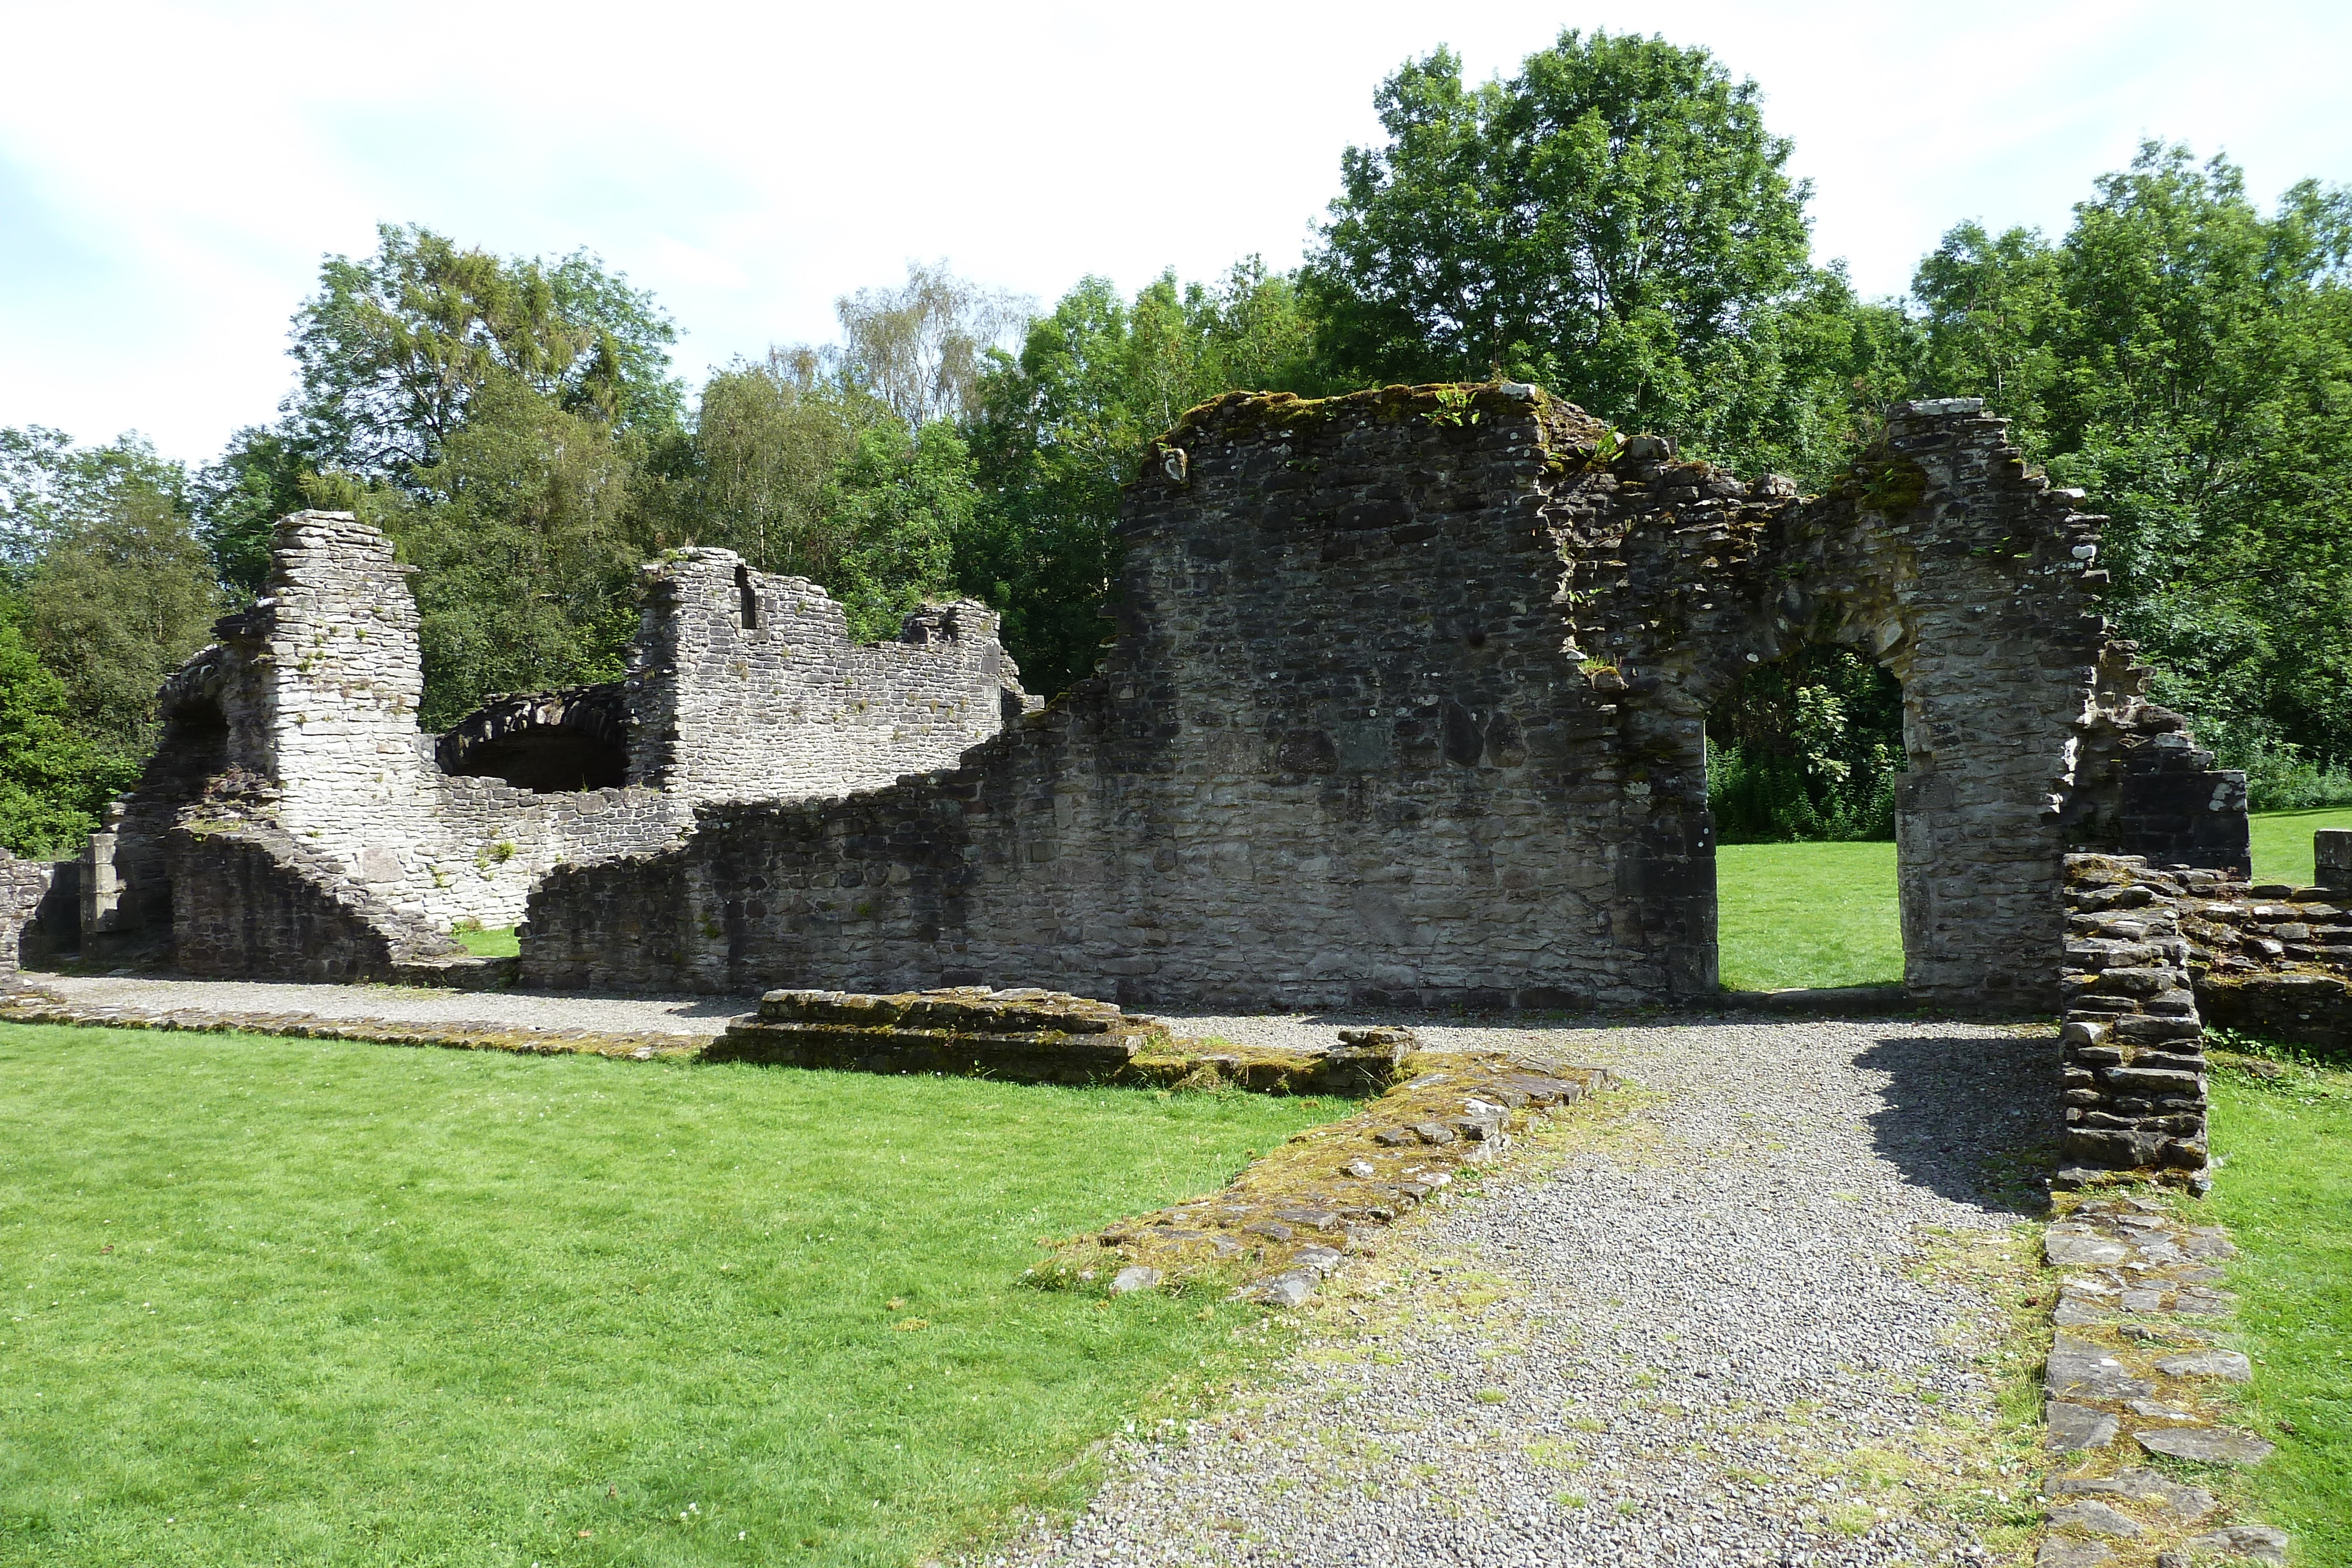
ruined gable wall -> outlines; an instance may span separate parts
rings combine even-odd
[[[1012,665],[995,643],[995,618],[976,605],[939,606],[909,618],[904,641],[871,650],[850,645],[840,610],[811,583],[745,573],[758,629],[743,630],[734,556],[694,551],[658,566],[636,677],[591,695],[627,750],[653,760],[624,787],[536,793],[495,778],[446,775],[415,719],[422,685],[415,606],[387,538],[348,514],[301,512],[280,522],[268,597],[217,627],[221,641],[190,661],[163,688],[164,744],[122,809],[120,829],[94,839],[89,883],[108,890],[109,907],[85,924],[131,948],[176,925],[187,962],[216,973],[295,972],[310,940],[295,912],[342,898],[362,926],[394,925],[389,951],[418,948],[416,933],[470,918],[494,927],[519,920],[531,887],[554,866],[649,851],[677,839],[698,801],[843,792],[952,758],[1021,701]],[[225,873],[175,919],[173,891],[213,852]],[[284,836],[285,843],[256,857],[209,829]]]
[[[1881,441],[1835,492],[1801,502],[1773,483],[1747,486],[1702,464],[1675,464],[1655,449],[1621,458],[1559,511],[1579,641],[1600,685],[1625,692],[1627,746],[1645,759],[1651,789],[1688,822],[1704,820],[1703,714],[1747,670],[1811,641],[1851,645],[1887,667],[1904,685],[1906,766],[1896,805],[1906,990],[1953,1005],[2045,1007],[2055,998],[2063,934],[2062,855],[2073,846],[2179,857],[2175,830],[2226,841],[2231,811],[2243,845],[2242,781],[2210,770],[2211,757],[2145,744],[2179,719],[2137,700],[2146,677],[2110,640],[2095,604],[2097,519],[2033,473],[1977,399],[1899,406]],[[2167,789],[2201,793],[2207,821],[2170,823],[2134,793],[2134,769],[2179,765]],[[1696,939],[1713,907],[1712,847],[1694,829],[1681,926]]]
[[[825,797],[886,785],[902,774],[945,766],[1003,727],[1008,701],[1019,712],[1018,673],[997,642],[997,616],[975,602],[932,607],[909,617],[900,641],[861,646],[851,642],[845,610],[814,581],[751,571],[733,551],[689,549],[647,567],[643,622],[627,687],[634,719],[629,781],[661,788],[682,804]]]
[[[1488,389],[1452,405],[1431,388],[1307,404],[1286,399],[1223,399],[1171,435],[1162,464],[1127,494],[1120,638],[1097,676],[939,775],[817,807],[708,810],[687,844],[655,857],[558,872],[534,898],[523,938],[526,983],[732,989],[774,984],[892,990],[944,984],[1036,984],[1139,1002],[1305,1006],[1364,1001],[1556,1007],[1675,995],[1694,972],[1657,907],[1646,864],[1651,810],[1571,653],[1553,596],[1560,570],[1543,512],[1554,469],[1599,440],[1599,424],[1527,389]]]

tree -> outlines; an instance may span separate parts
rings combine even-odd
[[[845,606],[852,635],[863,642],[895,636],[905,615],[925,601],[948,597],[955,540],[970,528],[976,497],[969,447],[945,421],[932,421],[911,436],[894,421],[864,428],[828,487],[825,505],[841,543],[832,568],[820,581]]]
[[[702,390],[691,444],[661,465],[668,490],[661,504],[666,533],[679,539],[737,549],[758,570],[830,580],[844,549],[844,535],[830,509],[838,471],[857,452],[862,434],[896,417],[888,405],[848,384],[814,350],[774,349],[761,363],[739,361],[714,373]]]
[[[835,301],[844,338],[837,360],[848,384],[877,397],[913,432],[934,421],[963,416],[989,350],[1024,327],[1034,310],[1026,298],[982,288],[950,273],[944,261],[929,266],[909,262],[906,284],[898,289],[866,287]]]
[[[441,445],[457,432],[474,398],[495,379],[528,387],[562,411],[624,431],[659,428],[678,420],[681,390],[667,372],[675,328],[652,299],[583,249],[554,264],[464,248],[422,226],[383,225],[373,257],[329,256],[321,267],[320,292],[298,311],[292,339],[301,385],[287,408],[293,423],[286,437],[332,465],[368,477],[398,480],[436,460]]]
[[[1145,445],[1195,403],[1234,388],[1290,390],[1312,394],[1326,388],[1312,361],[1313,330],[1292,283],[1251,257],[1214,285],[1183,284],[1168,272],[1125,302],[1107,279],[1087,277],[1031,327],[1018,361],[999,361],[982,380],[970,432],[981,497],[971,526],[958,543],[955,568],[959,586],[1003,611],[1006,641],[1032,690],[1056,692],[1091,671],[1108,631],[1100,614],[1118,567],[1116,525],[1119,488],[1135,476]]]
[[[1300,279],[1318,317],[1321,351],[1334,374],[1366,381],[1531,379],[1620,423],[1665,432],[1739,462],[1779,426],[1774,455],[1821,467],[1820,432],[1802,406],[1826,394],[1790,396],[1791,382],[1826,379],[1839,435],[1849,365],[1813,363],[1843,336],[1822,327],[1856,308],[1849,289],[1811,267],[1804,206],[1811,191],[1784,172],[1791,143],[1766,131],[1753,81],[1734,81],[1706,51],[1643,38],[1569,31],[1509,79],[1465,88],[1457,57],[1444,49],[1400,68],[1375,95],[1388,144],[1346,152],[1339,195]]]
[[[2110,518],[2101,564],[2112,571],[2111,612],[2157,666],[2158,696],[2189,713],[2201,737],[2252,775],[2258,805],[2298,804],[2352,786],[2326,773],[2352,760],[2352,193],[2306,182],[2290,189],[2268,218],[2246,196],[2242,172],[2221,157],[2198,166],[2186,149],[2147,141],[2126,170],[2104,176],[2059,245],[2021,230],[1991,240],[1975,225],[1955,228],[1915,280],[1928,345],[1923,373],[1942,392],[1984,395],[2018,418],[2020,440],[2058,482],[2081,486]]]
[[[647,544],[632,528],[636,455],[593,417],[572,413],[515,379],[494,376],[478,388],[463,422],[442,442],[436,462],[416,470],[410,491],[380,490],[356,498],[363,511],[391,533],[405,559],[415,564],[425,683],[419,722],[428,729],[441,729],[474,708],[488,692],[536,690],[619,677],[624,650],[637,623],[633,588]]]
[[[33,653],[12,621],[0,619],[0,846],[21,857],[40,858],[73,852],[96,826],[106,799],[131,782],[136,771],[105,765],[70,722],[70,701],[64,683]]]

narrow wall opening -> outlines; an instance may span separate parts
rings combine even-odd
[[[744,630],[757,630],[759,623],[759,595],[747,566],[739,563],[735,569],[735,581],[739,598],[740,627]]]
[[[1781,659],[1754,664],[1708,710],[1706,722],[1708,801],[1716,835],[1718,967],[1723,987],[1737,990],[1901,984],[1905,975],[1895,809],[1905,760],[1902,687],[1893,673],[1848,647],[1804,643]]]

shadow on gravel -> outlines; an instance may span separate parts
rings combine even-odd
[[[1875,1148],[1911,1182],[1946,1198],[2021,1214],[2041,1212],[2048,1204],[2044,1179],[2056,1164],[2061,1079],[2055,1041],[2046,1037],[1903,1035],[1883,1038],[1855,1057],[1856,1066],[1889,1074],[1885,1108],[1870,1117]]]

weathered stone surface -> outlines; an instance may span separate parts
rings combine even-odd
[[[2047,1359],[2044,1390],[2053,1398],[2084,1397],[2101,1399],[2120,1399],[2154,1393],[2154,1385],[2135,1375],[2124,1363],[2098,1345],[2072,1334],[2058,1334]]]
[[[2263,1525],[2234,1525],[2192,1538],[2184,1543],[2192,1553],[2234,1554],[2265,1563],[2284,1565],[2288,1563],[2289,1534],[2281,1529]]]
[[[2113,1554],[2110,1547],[2099,1542],[2052,1538],[2044,1541],[2038,1549],[2035,1560],[2036,1568],[2095,1568],[2109,1560]]]
[[[2168,1526],[2193,1523],[2212,1511],[2217,1501],[2211,1492],[2181,1483],[2158,1472],[2143,1469],[2131,1469],[2108,1477],[2056,1478],[2048,1484],[2047,1490],[2055,1496],[2098,1496],[2122,1500],[2158,1511]]]
[[[511,925],[549,869],[657,851],[691,827],[698,806],[845,793],[950,762],[1023,706],[1014,671],[995,641],[995,617],[977,603],[929,607],[908,618],[899,642],[862,648],[849,640],[844,611],[807,580],[752,573],[730,551],[686,549],[646,568],[644,622],[623,682],[525,696],[501,696],[439,738],[419,733],[417,610],[387,538],[346,513],[299,512],[278,524],[266,598],[215,627],[218,641],[188,660],[159,694],[163,742],[138,785],[85,856],[81,942],[88,955],[167,950],[188,973],[316,979],[389,977],[401,962],[446,951],[453,922]]]
[[[2088,1232],[2066,1230],[2054,1227],[2045,1236],[2045,1260],[2053,1267],[2095,1266],[2119,1263],[2130,1255],[2130,1246],[2119,1240]]]
[[[1811,501],[1612,439],[1604,424],[1530,388],[1428,386],[1325,401],[1234,393],[1188,413],[1122,500],[1118,639],[1095,676],[941,771],[830,802],[710,810],[676,850],[555,873],[534,896],[521,965],[525,983],[720,990],[761,983],[885,991],[973,983],[1034,983],[1135,1004],[1571,1008],[1697,998],[1715,989],[1713,858],[1700,715],[1748,668],[1811,639],[1863,647],[1906,684],[1909,765],[1899,806],[1907,981],[1914,998],[1966,1006],[2049,1006],[2066,914],[2056,903],[2061,852],[2075,842],[2243,869],[2242,784],[2192,747],[2097,618],[2095,519],[2018,464],[2000,420],[1935,403],[1904,406],[1848,484]],[[2092,977],[2156,1019],[2169,973],[2138,963]]]
[[[1108,1288],[1108,1293],[1115,1295],[1129,1293],[1136,1291],[1155,1289],[1163,1281],[1162,1270],[1144,1265],[1130,1265],[1116,1272]]]
[[[2251,1383],[2252,1368],[2248,1358],[2241,1353],[2225,1350],[2208,1350],[2189,1354],[2160,1358],[2155,1364],[2158,1370],[2169,1376],[2189,1378],[2212,1379],[2239,1384]]]
[[[2059,1506],[2051,1510],[2048,1518],[2052,1527],[2078,1529],[2093,1535],[2118,1539],[2134,1539],[2145,1533],[2145,1526],[2101,1500],[2089,1500]]]
[[[2116,1417],[2095,1408],[2065,1401],[2053,1401],[2045,1406],[2046,1446],[2058,1450],[2082,1450],[2104,1448],[2116,1437],[2119,1426]]]
[[[2259,1438],[2229,1430],[2210,1427],[2187,1427],[2137,1431],[2133,1435],[2140,1446],[2150,1452],[2187,1460],[2243,1467],[2259,1463],[2274,1451],[2274,1446]]]

